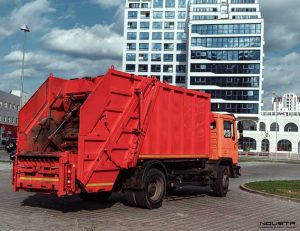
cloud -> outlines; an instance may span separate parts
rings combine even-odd
[[[115,7],[120,5],[126,1],[123,0],[90,0],[91,3],[98,4],[102,7],[106,8]]]
[[[299,44],[300,36],[300,23],[299,25],[300,17],[300,0],[290,0],[286,1],[278,0],[260,0],[261,9],[265,20],[265,26],[266,48],[267,51],[275,51],[288,49],[293,47]]]
[[[49,0],[36,0],[27,3],[23,5],[12,10],[12,11],[9,15],[4,17],[0,17],[0,37],[4,37],[9,36],[13,34],[18,31],[23,24],[27,24],[32,31],[44,30],[51,22],[46,16],[46,14],[55,12],[56,10],[50,6]]]
[[[38,88],[42,81],[44,81],[50,73],[54,73],[54,75],[66,78],[73,78],[85,76],[96,76],[105,73],[110,66],[114,65],[118,68],[121,68],[121,61],[119,60],[104,59],[98,60],[92,60],[84,58],[75,58],[60,54],[55,54],[43,51],[27,52],[25,58],[25,78],[24,83],[28,86],[25,90],[32,93]],[[19,87],[19,81],[21,74],[21,68],[22,52],[19,50],[15,50],[8,54],[3,59],[3,63],[5,61],[6,67],[11,70],[2,74],[1,77],[0,89],[11,89]]]
[[[45,47],[50,50],[58,51],[73,57],[77,57],[86,58],[91,60],[104,59],[121,59],[123,42],[123,37],[115,32],[113,30],[114,24],[108,25],[103,25],[97,24],[91,27],[86,26],[81,28],[67,29],[65,30],[56,28],[52,30],[47,34],[43,36],[42,41]]]
[[[299,89],[300,83],[299,73],[300,59],[300,54],[296,52],[291,52],[282,57],[281,56],[277,57],[273,57],[266,60],[265,65],[265,71],[264,75],[265,77],[264,86],[265,92],[264,97],[265,107],[270,107],[270,100],[274,91],[278,95],[282,95],[286,93],[294,93],[300,96],[300,87]]]

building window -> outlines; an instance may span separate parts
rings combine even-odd
[[[173,54],[164,54],[164,61],[167,62],[173,62]]]
[[[173,51],[174,49],[174,44],[172,43],[164,43],[164,50],[167,51]]]
[[[131,19],[137,19],[138,15],[138,12],[136,11],[128,11],[128,18]]]
[[[142,3],[141,8],[149,8],[149,7],[148,3]]]
[[[136,50],[136,44],[134,43],[127,43],[127,50]]]
[[[175,17],[175,12],[173,11],[166,11],[165,14],[165,18],[168,19],[174,19]]]
[[[298,132],[298,127],[296,124],[292,123],[289,123],[284,127],[284,131],[287,132]]]
[[[161,11],[154,11],[153,14],[153,18],[156,19],[162,19],[163,17],[163,12]]]
[[[175,6],[175,0],[165,0],[165,7],[168,8],[174,8]]]
[[[4,102],[4,108],[8,108],[8,103],[6,102]]]
[[[176,57],[176,61],[181,62],[186,62],[186,54],[177,54]]]
[[[176,65],[176,73],[185,73],[186,71],[186,65]]]
[[[179,11],[178,14],[178,19],[185,19],[186,17],[186,12],[184,11]]]
[[[138,39],[143,40],[149,40],[149,33],[147,32],[140,32],[140,38]]]
[[[178,7],[181,8],[186,8],[186,0],[178,0]]]
[[[140,4],[138,3],[129,3],[129,8],[140,8]]]
[[[257,131],[257,126],[255,122],[250,120],[243,120],[245,121],[241,121],[243,125],[244,131]]]
[[[253,36],[255,37],[223,37],[225,38],[220,37],[216,37],[198,38],[192,37],[191,41],[191,45],[194,46],[200,46],[210,48],[237,48],[237,47],[241,48],[256,47],[260,47],[261,45],[261,38],[257,36]]]
[[[185,22],[178,22],[177,25],[177,29],[185,29],[185,24],[186,26]]]
[[[272,123],[270,127],[270,131],[277,131],[278,132],[279,131],[279,127],[278,123]]]
[[[202,25],[200,24],[192,25],[192,33],[197,33],[202,35],[217,34],[260,34],[261,32],[261,24],[257,23],[258,24],[251,24],[247,23],[249,24],[220,24]]]
[[[161,40],[162,38],[162,32],[152,32],[152,40]]]
[[[127,32],[127,40],[136,40],[137,34],[136,32]]]
[[[174,38],[174,33],[172,32],[165,32],[164,35],[164,39],[167,40],[173,40]]]
[[[162,29],[162,22],[153,22],[152,27],[152,29]]]
[[[161,65],[151,65],[151,72],[161,72]]]
[[[133,64],[126,64],[126,71],[129,72],[135,72],[135,65]]]
[[[261,151],[264,152],[269,152],[269,150],[270,144],[268,139],[263,139],[262,142],[261,147]]]
[[[236,61],[251,60],[255,61],[256,60],[260,61],[260,50],[210,50],[206,51],[198,50],[192,50],[191,53],[191,59],[201,59],[227,61]]]
[[[138,67],[138,71],[141,72],[148,72],[148,65],[139,65]]]
[[[139,50],[146,51],[150,50],[149,49],[149,44],[147,43],[140,43],[139,46]]]
[[[244,137],[242,140],[242,144],[243,142],[242,146],[245,151],[256,150],[257,144],[256,145],[256,140],[252,138],[248,137]]]
[[[185,84],[186,82],[186,77],[184,76],[176,76],[176,84]]]
[[[170,75],[166,76],[163,76],[163,82],[173,83],[172,82],[172,76],[168,76]]]
[[[153,0],[153,8],[163,8],[163,0]]]
[[[266,126],[264,122],[260,122],[259,127],[259,131],[266,131]]]
[[[174,22],[165,22],[165,26],[164,24],[165,29],[174,29]]]
[[[3,104],[1,100],[0,103],[0,108],[2,108]]]
[[[139,54],[139,61],[148,61],[148,54]]]
[[[277,145],[277,151],[287,151],[291,152],[292,150],[292,143],[288,140],[280,140]]]
[[[162,44],[160,43],[152,43],[152,51],[161,51],[162,47]]]
[[[137,29],[137,22],[128,22],[128,29]]]
[[[177,46],[177,51],[186,51],[186,43],[178,43]]]
[[[149,22],[141,22],[140,25],[140,29],[149,29]]]
[[[151,54],[151,61],[161,61],[161,54]]]
[[[185,32],[177,32],[177,40],[181,40],[185,41],[187,37],[187,36]]]
[[[217,74],[260,74],[260,64],[233,64],[229,63],[225,64],[193,64],[192,62],[191,67],[191,72],[209,72]]]
[[[136,61],[136,54],[134,53],[127,53],[126,56],[126,61]]]
[[[173,66],[171,65],[164,65],[163,68],[163,72],[173,72]]]

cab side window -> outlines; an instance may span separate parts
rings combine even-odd
[[[233,124],[232,123],[228,121],[224,121],[224,137],[227,138],[233,138],[234,136],[233,128]]]

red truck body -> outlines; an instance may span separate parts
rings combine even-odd
[[[193,160],[203,160],[208,161],[219,160],[224,154],[220,154],[217,146],[212,147],[211,143],[217,144],[217,138],[212,142],[211,124],[217,117],[210,112],[210,95],[197,91],[193,91],[159,82],[156,78],[145,78],[111,69],[103,76],[98,77],[67,80],[50,76],[21,110],[19,116],[18,147],[13,172],[13,183],[15,191],[23,190],[47,193],[53,193],[59,196],[75,194],[82,192],[91,193],[111,191],[119,185],[123,188],[143,187],[132,181],[134,173],[128,175],[128,171],[135,172],[136,169],[143,169],[143,165],[155,161],[166,162],[162,167],[166,173],[167,180],[170,168],[169,162],[181,160],[189,162]],[[223,157],[228,157],[232,164],[227,167],[233,169],[237,162],[237,147],[233,147],[236,153],[228,153]],[[234,136],[231,140],[236,141],[236,133],[233,129]],[[232,116],[227,116],[231,122],[235,120]],[[201,165],[205,170],[210,163],[203,167],[203,161]]]

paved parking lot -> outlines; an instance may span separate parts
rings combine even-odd
[[[207,190],[196,188],[182,190],[165,200],[162,208],[155,210],[146,210],[124,206],[121,202],[122,198],[120,194],[114,194],[108,203],[84,202],[76,196],[65,198],[57,198],[53,196],[41,195],[26,192],[12,193],[10,165],[1,163],[0,168],[0,230],[83,230],[87,231],[102,230],[262,230],[259,226],[260,222],[277,221],[287,221],[296,222],[300,231],[300,204],[295,202],[289,202],[248,193],[239,189],[239,184],[258,179],[300,179],[300,165],[290,164],[248,163],[243,163],[243,176],[238,179],[231,179],[230,190],[226,198],[216,198],[206,194]]]

